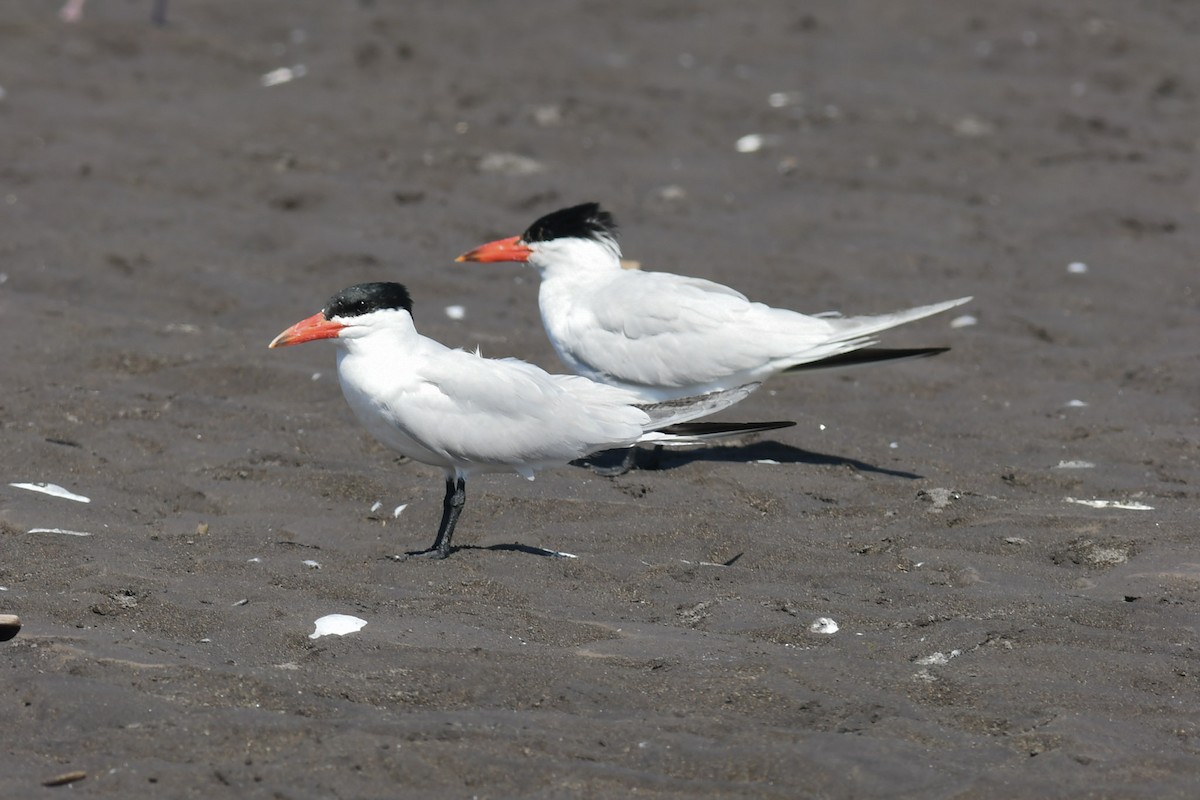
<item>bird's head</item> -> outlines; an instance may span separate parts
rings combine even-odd
[[[281,333],[269,344],[270,348],[299,344],[320,339],[350,339],[367,335],[373,331],[402,324],[411,328],[412,300],[407,290],[402,284],[391,282],[374,282],[354,285],[339,292],[330,299],[321,311],[293,325]]]
[[[591,263],[605,266],[620,265],[620,249],[617,241],[618,229],[613,216],[593,202],[558,210],[539,218],[521,235],[498,240],[485,244],[458,257],[457,262],[515,262],[526,263],[542,271],[566,264],[581,266]]]

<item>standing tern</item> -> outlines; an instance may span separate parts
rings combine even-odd
[[[697,397],[650,403],[634,392],[570,375],[554,375],[519,359],[493,359],[445,346],[416,332],[409,292],[399,283],[363,283],[334,294],[322,310],[283,331],[268,346],[272,348],[330,338],[337,346],[337,372],[344,396],[360,423],[383,444],[417,461],[442,468],[446,477],[442,517],[433,546],[423,554],[444,559],[451,551],[452,536],[465,501],[465,479],[479,472],[512,471],[532,480],[537,470],[559,466],[597,451],[640,443],[686,445],[737,432],[749,433],[789,426],[794,423],[706,423],[689,421],[726,406],[757,387],[747,384]]]
[[[967,303],[969,297],[876,316],[845,317],[829,314],[811,316],[754,302],[733,289],[711,281],[668,273],[622,269],[615,220],[595,202],[558,210],[535,221],[522,235],[494,241],[457,257],[460,262],[525,262],[541,275],[539,305],[544,328],[556,352],[569,369],[592,380],[628,389],[648,400],[661,401],[756,385],[778,373],[934,355],[948,348],[892,349],[874,348],[877,333]],[[731,404],[747,394],[725,396]]]

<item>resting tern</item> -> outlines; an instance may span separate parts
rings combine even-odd
[[[363,426],[383,444],[417,461],[442,468],[446,476],[442,518],[433,546],[423,553],[441,559],[449,555],[455,526],[465,502],[465,479],[480,472],[512,471],[532,480],[536,471],[565,464],[595,451],[640,443],[678,445],[695,444],[709,437],[774,429],[794,423],[706,423],[688,422],[729,404],[728,395],[746,395],[754,388],[742,386],[704,396],[650,404],[634,392],[570,375],[554,375],[518,359],[493,359],[445,346],[416,332],[409,293],[400,283],[356,284],[334,295],[321,311],[284,330],[268,346],[272,348],[330,338],[337,346],[337,373],[346,400]]]
[[[544,328],[556,352],[569,369],[592,380],[629,389],[646,400],[659,401],[723,391],[742,386],[759,385],[769,377],[784,372],[934,355],[948,348],[896,349],[874,348],[876,333],[968,303],[969,297],[877,316],[844,317],[828,314],[812,316],[751,301],[736,290],[711,281],[668,273],[622,269],[615,220],[595,202],[558,210],[535,221],[522,235],[490,242],[458,257],[457,262],[525,262],[541,275],[539,305]],[[743,396],[726,395],[731,404]]]

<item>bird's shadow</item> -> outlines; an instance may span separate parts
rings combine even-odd
[[[635,468],[641,470],[672,470],[697,462],[807,464],[821,466],[847,466],[861,472],[915,480],[923,478],[920,474],[878,466],[858,459],[810,451],[773,441],[761,441],[739,446],[720,446],[682,450],[659,447],[639,448],[635,456]],[[626,450],[610,450],[594,454],[587,458],[571,462],[573,466],[589,468],[609,469],[620,464],[625,455]]]
[[[890,469],[848,457],[814,452],[773,441],[764,441],[738,446],[724,446],[678,450],[659,447],[649,448],[637,448],[635,455],[635,468],[641,470],[671,470],[696,462],[739,463],[808,464],[819,466],[848,466],[858,471],[914,480],[924,478],[918,473]],[[490,545],[456,545],[451,547],[450,554],[468,550],[500,552],[515,552],[547,558],[575,558],[571,554],[535,546],[513,542]],[[620,465],[626,454],[626,449],[599,452],[587,458],[570,462],[573,466],[591,469]],[[428,557],[433,553],[432,547],[424,550],[406,551],[403,557],[393,555],[393,559]],[[741,556],[740,554],[724,565],[729,566]]]
[[[450,548],[450,555],[463,551],[471,550],[501,552],[515,552],[547,558],[577,558],[574,555],[545,548],[513,542],[486,546],[478,545],[455,545]],[[429,557],[433,552],[432,548],[418,551],[405,551],[404,556],[410,558]],[[392,557],[393,560],[405,560],[398,557]]]

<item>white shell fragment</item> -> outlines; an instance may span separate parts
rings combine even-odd
[[[1068,264],[1067,269],[1068,273],[1073,274],[1084,274],[1088,272],[1088,266],[1086,263],[1077,261]]]
[[[398,505],[394,510],[392,514],[393,518],[398,518],[404,510],[408,507],[408,503]]]
[[[804,96],[802,92],[788,91],[778,91],[769,94],[767,100],[768,105],[772,108],[782,108],[792,106],[802,105],[804,101]]]
[[[773,143],[773,137],[765,136],[761,134],[748,134],[739,138],[734,145],[737,152],[746,154],[758,152],[768,145]]]
[[[270,87],[290,82],[307,74],[307,69],[303,64],[298,64],[292,67],[282,67],[271,71],[263,75],[260,80],[262,87]]]
[[[956,648],[948,653],[936,652],[928,656],[916,659],[915,663],[920,665],[935,666],[941,666],[946,664],[952,659],[960,655],[962,651]]]
[[[163,330],[168,333],[199,334],[201,331],[200,327],[194,324],[186,323],[168,323]]]
[[[10,486],[20,488],[70,500],[83,503],[90,503],[90,498],[81,495],[75,494],[64,488],[58,485],[49,483],[11,483]]]
[[[952,129],[955,135],[964,138],[976,138],[988,136],[995,132],[996,126],[989,121],[973,115],[966,115],[955,120],[952,125]]]
[[[918,497],[932,503],[931,511],[935,513],[940,513],[953,502],[961,498],[961,494],[959,492],[945,488],[933,488],[926,491],[922,491],[918,493]]]
[[[461,305],[451,305],[446,307],[445,308],[445,313],[448,318],[452,320],[459,321],[465,318],[465,307]]]
[[[532,158],[512,153],[500,152],[495,152],[484,155],[480,160],[478,166],[481,172],[511,176],[524,176],[544,172],[546,168],[542,163]]]
[[[826,617],[820,617],[810,624],[809,628],[811,632],[821,634],[831,635],[839,631],[839,627],[834,619]]]
[[[321,568],[321,564],[315,560],[309,559],[302,562],[304,566],[309,568],[318,570]]]
[[[972,315],[961,315],[951,320],[949,324],[949,328],[959,328],[968,327],[976,325],[978,321],[976,317]]]
[[[1076,399],[1073,399],[1068,401],[1065,405],[1072,408],[1078,408],[1087,407],[1088,403],[1084,401]]]
[[[48,533],[81,537],[87,537],[93,535],[88,532],[75,531],[58,528],[32,528],[27,532],[32,533]]]
[[[670,184],[658,188],[655,193],[659,199],[669,202],[675,202],[687,199],[687,190],[681,186],[674,184]]]
[[[1070,497],[1065,497],[1064,502],[1074,503],[1094,508],[1113,508],[1125,510],[1154,510],[1154,507],[1138,502],[1128,502],[1124,501],[1095,499],[1090,500],[1078,499]]]
[[[377,501],[372,504],[370,508],[370,513],[374,513],[378,511],[382,506],[382,502]]]
[[[309,635],[309,639],[316,639],[328,635],[344,635],[361,630],[368,622],[353,616],[342,614],[332,614],[321,617],[315,621],[315,631]]]
[[[1058,469],[1091,469],[1096,467],[1096,464],[1092,462],[1083,460],[1065,460],[1059,462],[1055,468]]]

